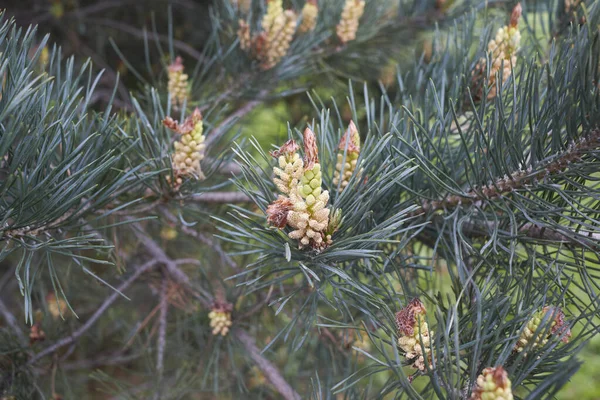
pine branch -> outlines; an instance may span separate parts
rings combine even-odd
[[[156,260],[151,260],[136,268],[133,274],[124,282],[100,305],[95,313],[79,328],[68,337],[62,339],[38,353],[28,361],[28,364],[33,364],[39,360],[63,347],[71,344],[75,342],[88,330],[92,327],[103,314],[121,295],[121,293],[134,283],[140,276],[155,266],[159,262]]]
[[[283,377],[278,369],[268,360],[262,356],[261,352],[256,345],[254,339],[246,332],[237,328],[234,333],[238,340],[242,343],[248,354],[275,388],[282,396],[285,400],[299,400],[301,397],[290,385]]]
[[[181,224],[177,217],[170,212],[166,207],[161,207],[161,212],[167,219],[170,223],[178,225],[179,229],[184,233],[189,236],[194,238],[213,249],[219,256],[223,262],[233,269],[238,270],[239,268],[235,261],[228,255],[226,253],[218,242],[195,230],[185,225]]]
[[[195,202],[204,203],[223,203],[227,204],[238,203],[244,203],[251,202],[251,200],[248,196],[241,192],[207,192],[205,193],[193,194],[190,196],[184,198]]]
[[[524,223],[518,230],[519,234],[532,239],[540,240],[557,244],[566,244],[578,246],[587,245],[598,249],[600,240],[600,233],[590,232],[575,231],[566,226],[561,225],[560,228],[563,231],[569,232],[569,234],[562,233],[557,231],[551,227],[538,225],[533,223]],[[489,233],[497,229],[496,223],[492,222],[485,223],[486,230],[479,221],[477,224],[471,223],[464,223],[462,226],[462,233],[471,238],[478,237],[489,237]],[[428,241],[425,235],[422,241],[434,247],[435,241]],[[582,239],[588,239],[588,243],[583,242]],[[436,216],[437,219],[441,218],[441,216]]]
[[[231,128],[231,124],[246,115],[257,107],[263,103],[265,97],[268,93],[268,90],[264,89],[265,90],[260,91],[254,99],[246,103],[222,121],[208,137],[206,141],[207,148],[208,147],[228,132]]]
[[[164,355],[166,343],[166,331],[168,308],[168,303],[167,299],[168,295],[168,280],[163,277],[160,294],[160,305],[159,326],[157,344],[157,359],[156,368],[158,375],[158,388],[155,399],[160,399],[162,391],[162,383],[164,372]]]
[[[212,296],[203,290],[201,296],[195,293],[201,289],[197,287],[193,287],[189,276],[179,268],[176,262],[169,258],[162,248],[151,238],[145,234],[143,228],[138,223],[134,223],[132,226],[136,235],[144,247],[156,262],[163,264],[165,266],[167,271],[176,282],[190,289],[195,296],[202,304],[207,309],[211,308],[212,301]]]
[[[27,344],[28,340],[26,336],[21,328],[18,323],[16,318],[6,306],[4,302],[0,298],[0,313],[4,318],[6,322],[12,329],[22,344],[25,345]]]
[[[436,201],[424,201],[421,208],[416,210],[413,215],[438,211],[443,210],[450,210],[459,206],[480,205],[484,202],[498,199],[512,191],[524,188],[549,176],[555,175],[564,172],[574,162],[580,161],[583,155],[590,151],[600,147],[600,128],[592,131],[586,136],[571,144],[565,152],[552,158],[534,172],[531,167],[525,171],[517,171],[488,185],[470,190],[464,195],[451,195],[442,200]]]

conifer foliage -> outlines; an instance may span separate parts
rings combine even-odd
[[[17,24],[6,10],[0,20],[0,398],[239,399],[367,399],[384,398],[497,400],[554,398],[578,372],[581,352],[599,330],[600,300],[600,2],[551,0],[533,2],[469,0],[228,0],[211,2],[207,33],[193,46],[177,35],[187,28],[177,25],[178,2],[173,2],[166,33],[155,28],[137,35],[143,61],[113,45],[129,75],[124,82],[95,65],[97,58],[65,57],[52,38]],[[101,7],[58,11],[59,0],[48,11],[53,18],[75,18],[81,29]],[[286,108],[289,121],[281,120],[280,111]],[[287,123],[286,134],[273,133]]]

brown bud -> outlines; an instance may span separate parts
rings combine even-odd
[[[184,68],[181,56],[177,56],[175,60],[170,64],[168,68],[169,72],[181,72],[185,69]]]
[[[514,8],[511,15],[510,24],[511,27],[517,27],[520,18],[522,14],[522,8],[521,3],[517,3],[517,4]]]
[[[231,313],[233,310],[233,305],[230,303],[226,301],[214,301],[211,308],[212,311],[221,312],[226,312]]]
[[[271,155],[275,158],[277,158],[283,155],[291,154],[296,152],[300,149],[299,148],[298,144],[292,139],[290,139],[281,146],[278,150],[270,152]]]
[[[398,330],[401,335],[408,336],[412,336],[414,332],[414,328],[416,324],[417,320],[417,315],[423,315],[427,312],[422,302],[417,298],[415,298],[409,302],[406,306],[396,313],[396,323]]]
[[[317,142],[316,141],[316,137],[314,133],[311,129],[307,127],[304,132],[304,145],[305,159],[304,157],[305,170],[308,171],[312,170],[315,164],[319,163]]]
[[[185,134],[191,132],[194,128],[197,123],[203,119],[203,117],[199,109],[200,108],[196,108],[192,114],[186,118],[184,122],[180,125],[177,121],[173,120],[169,115],[163,121],[163,125],[175,132],[181,134]]]
[[[287,224],[289,211],[293,208],[293,204],[290,199],[279,195],[279,198],[269,205],[266,211],[267,215],[267,221],[269,225],[274,226],[280,229],[284,228]]]
[[[562,335],[561,341],[565,343],[569,341],[571,336],[571,332],[568,326],[565,321],[565,316],[563,312],[560,308],[556,308],[552,306],[545,306],[542,310],[544,314],[549,313],[554,319],[554,323],[551,329],[551,333],[555,335]]]
[[[347,152],[351,153],[353,152],[357,153],[360,152],[360,136],[356,127],[352,119],[349,124],[348,129],[342,137],[339,144],[339,150],[345,151],[347,145]]]

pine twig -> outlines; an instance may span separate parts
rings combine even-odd
[[[268,360],[262,356],[261,352],[256,345],[254,339],[246,332],[237,328],[235,331],[235,335],[242,344],[250,357],[261,370],[274,387],[282,396],[286,400],[300,400],[300,396],[283,377],[278,369]]]
[[[245,194],[241,192],[207,192],[205,193],[194,194],[186,198],[195,202],[204,203],[223,203],[227,204],[236,203],[246,203],[251,202],[251,199]]]
[[[228,255],[226,253],[218,242],[195,230],[185,225],[178,223],[180,222],[177,217],[170,212],[166,207],[162,207],[161,210],[162,213],[167,219],[170,223],[178,225],[182,232],[189,236],[198,240],[204,244],[210,247],[218,254],[222,261],[234,270],[238,270],[239,268],[236,262]]]
[[[229,125],[233,122],[241,118],[246,115],[264,102],[264,98],[269,90],[265,89],[260,91],[254,100],[249,101],[226,118],[222,121],[208,137],[206,142],[207,146],[209,146],[228,132],[231,127]]]
[[[517,171],[488,185],[470,190],[463,195],[451,195],[442,200],[424,201],[421,207],[411,214],[415,215],[425,212],[432,212],[451,209],[464,205],[482,204],[484,201],[495,200],[515,190],[521,189],[543,179],[548,176],[563,172],[574,162],[580,161],[582,156],[587,152],[596,148],[600,147],[600,129],[595,129],[586,136],[571,144],[566,151],[551,159],[537,171],[533,171],[531,168],[526,171]]]
[[[168,303],[167,299],[168,295],[168,280],[163,276],[160,295],[160,305],[159,326],[157,344],[157,362],[156,369],[159,377],[158,390],[154,399],[160,399],[162,390],[162,383],[164,371],[164,355],[166,344],[166,331],[168,308]]]
[[[132,284],[144,273],[149,270],[157,264],[158,260],[151,260],[136,269],[134,273],[125,281],[101,304],[97,310],[82,326],[69,336],[60,340],[38,353],[28,361],[28,364],[32,364],[46,356],[55,352],[59,349],[75,342],[89,329],[90,329],[109,307],[114,303],[124,290],[128,288]]]
[[[15,333],[19,340],[23,344],[27,344],[28,340],[26,336],[23,332],[18,323],[16,318],[10,311],[3,301],[0,298],[0,313],[4,318],[6,322],[12,329]]]

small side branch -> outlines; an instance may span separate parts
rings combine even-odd
[[[262,90],[264,91],[259,92],[255,100],[249,101],[226,118],[225,118],[207,138],[207,146],[209,146],[219,139],[228,132],[231,128],[231,124],[237,120],[243,117],[249,113],[264,102],[264,97],[269,92],[266,90]]]
[[[238,266],[234,260],[228,255],[226,253],[218,242],[199,232],[189,227],[179,223],[178,218],[169,211],[165,206],[161,208],[162,213],[167,219],[171,224],[177,224],[179,228],[182,232],[191,237],[196,239],[206,245],[212,248],[219,256],[223,262],[234,270],[238,270]]]
[[[160,306],[159,323],[157,345],[157,362],[156,367],[159,378],[158,390],[154,399],[160,399],[162,391],[162,383],[164,371],[164,355],[166,344],[166,332],[168,308],[168,280],[164,276],[163,278],[160,295]]]
[[[299,400],[301,397],[290,385],[283,377],[278,369],[270,361],[263,357],[254,340],[247,332],[237,329],[235,331],[235,335],[242,344],[250,357],[254,362],[262,371],[266,377],[285,400]]]
[[[419,209],[412,213],[414,215],[441,210],[453,209],[462,205],[468,206],[481,203],[485,201],[495,200],[515,190],[521,189],[545,178],[563,172],[573,163],[581,160],[582,156],[594,149],[600,147],[600,129],[591,132],[585,137],[571,144],[566,151],[548,161],[540,170],[536,171],[529,170],[513,172],[510,176],[505,176],[486,186],[475,188],[467,192],[463,195],[451,195],[441,200],[425,201]]]
[[[38,353],[29,360],[28,364],[32,364],[46,356],[55,352],[62,347],[69,345],[77,341],[88,329],[92,327],[95,323],[112,304],[121,296],[119,292],[123,292],[125,290],[132,284],[144,273],[153,267],[157,264],[157,260],[151,260],[136,269],[134,273],[124,282],[117,288],[118,292],[114,291],[100,306],[94,314],[78,329],[70,336],[62,339]]]
[[[186,199],[196,202],[203,203],[211,203],[216,204],[221,203],[225,204],[236,203],[244,203],[251,202],[250,198],[245,194],[241,192],[205,192],[207,193],[194,194]]]
[[[16,318],[10,311],[6,306],[0,298],[0,313],[5,320],[8,326],[10,326],[22,344],[26,344],[28,341]]]

